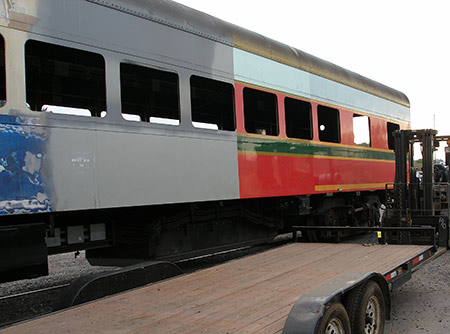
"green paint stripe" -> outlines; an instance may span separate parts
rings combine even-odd
[[[312,141],[290,141],[276,140],[256,137],[238,136],[238,151],[241,153],[252,154],[306,157],[364,160],[373,160],[394,161],[395,157],[393,152],[383,151],[345,146],[318,144]]]

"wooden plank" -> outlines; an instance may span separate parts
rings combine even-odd
[[[384,274],[418,254],[426,250],[428,246],[412,246],[376,245],[369,247],[352,244],[303,244],[297,243],[229,262],[218,266],[144,287],[125,293],[77,307],[3,330],[1,334],[26,333],[84,333],[89,332],[102,333],[133,334],[145,332],[155,334],[163,333],[192,334],[201,332],[216,333],[280,333],[290,310],[299,297],[348,272],[378,272]]]

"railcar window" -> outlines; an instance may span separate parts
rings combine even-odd
[[[319,133],[319,137],[320,141],[339,143],[340,141],[340,129],[339,110],[337,109],[325,106],[319,105],[318,108],[318,117]]]
[[[387,122],[387,130],[388,144],[388,148],[392,150],[394,150],[395,146],[395,141],[394,132],[400,129],[400,126],[397,124],[389,122]]]
[[[176,73],[159,70],[132,64],[120,63],[122,114],[126,120],[148,122],[157,124],[178,125],[180,121],[179,104],[178,75]]]
[[[32,110],[76,115],[81,116],[99,116],[102,111],[106,110],[105,66],[103,57],[99,54],[43,42],[32,40],[28,40],[25,46],[26,86],[26,101]]]
[[[250,88],[244,88],[243,94],[244,96],[244,110],[245,128],[248,133],[252,133],[276,136],[278,135],[277,100],[276,95],[271,93],[265,92]]]
[[[234,88],[231,84],[196,76],[192,76],[190,80],[191,88],[191,97],[192,119],[194,127],[219,130],[235,131],[234,113]]]
[[[0,35],[0,107],[4,106],[6,102],[6,81],[5,62],[5,50],[4,39],[2,35]]]
[[[284,99],[285,107],[286,129],[287,136],[291,138],[308,139],[312,139],[311,112],[311,103],[287,97]]]
[[[354,144],[360,146],[369,147],[371,146],[370,127],[370,120],[368,116],[359,115],[357,114],[353,114],[353,128],[354,140]]]

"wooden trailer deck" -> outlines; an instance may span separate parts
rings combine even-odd
[[[171,279],[36,319],[0,331],[3,334],[46,333],[106,333],[129,334],[140,333],[163,334],[175,333],[179,334],[218,333],[281,333],[290,310],[300,297],[333,280],[349,273],[360,273],[377,272],[386,276],[397,267],[409,261],[417,261],[417,257],[431,247],[427,246],[375,245],[294,243],[196,272]]]

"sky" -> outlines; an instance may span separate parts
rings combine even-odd
[[[450,3],[446,0],[417,1],[391,0],[366,1],[362,0],[279,0],[275,1],[259,0],[176,0],[178,2],[266,36],[326,60],[398,90],[407,95],[411,104],[412,129],[436,128],[440,135],[450,135],[450,104],[446,100],[450,92]]]

